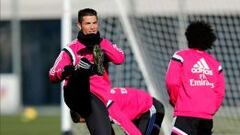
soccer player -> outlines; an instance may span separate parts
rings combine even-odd
[[[223,101],[225,93],[225,84],[224,79],[223,70],[220,64],[214,57],[209,54],[206,50],[211,48],[216,38],[214,31],[211,26],[207,23],[203,21],[198,21],[190,23],[187,28],[185,34],[188,44],[188,48],[177,51],[172,57],[170,62],[168,68],[166,75],[166,85],[167,89],[170,99],[170,103],[174,108],[174,119],[175,123],[172,129],[172,135],[211,135],[213,126],[213,117],[220,107]]]
[[[106,66],[103,67],[103,63],[110,62],[116,64],[120,64],[124,62],[124,55],[123,51],[116,46],[116,44],[111,43],[108,39],[100,37],[97,12],[92,9],[87,8],[79,11],[78,14],[78,21],[77,25],[80,31],[79,32],[76,39],[69,43],[61,52],[55,62],[54,66],[50,69],[49,73],[49,77],[51,81],[56,83],[64,80],[64,98],[65,102],[69,108],[73,111],[78,112],[81,116],[85,118],[87,126],[89,130],[92,135],[111,135],[111,125],[106,107],[98,107],[100,103],[105,105],[109,96],[107,92],[111,89],[111,82],[110,82]],[[102,124],[95,124],[100,123]]]
[[[151,113],[150,117],[154,114],[153,120],[149,121],[145,118],[139,119],[139,121],[146,121],[147,129],[151,131],[156,131],[154,124],[160,126],[158,119],[162,120],[163,106],[155,100],[151,98],[144,98],[144,102],[149,104],[139,104],[140,101],[136,102],[136,99],[141,99],[141,97],[131,97],[125,103],[129,109],[128,111],[120,112],[121,108],[123,103],[119,102],[115,94],[111,93],[112,85],[108,73],[108,62],[111,62],[115,64],[121,64],[124,60],[124,52],[114,44],[113,44],[107,39],[100,37],[100,33],[98,30],[98,22],[97,11],[87,8],[79,11],[78,14],[78,26],[80,30],[76,39],[71,42],[68,46],[63,49],[49,73],[50,79],[53,82],[59,82],[65,79],[64,92],[64,99],[66,103],[71,110],[74,122],[78,122],[79,119],[74,117],[75,116],[84,118],[92,135],[106,135],[110,133],[111,129],[110,121],[107,116],[109,115],[113,121],[117,123],[123,128],[125,132],[131,135],[140,135],[141,133],[137,126],[133,124],[133,115],[135,120],[136,119],[146,112],[146,115],[154,102],[155,104],[156,110],[162,110]],[[129,100],[131,100],[136,110],[131,109]],[[139,96],[147,97],[144,94],[133,94]],[[158,118],[156,118],[157,112],[161,113]],[[142,110],[137,110],[138,108],[145,108]],[[122,100],[122,95],[118,97]],[[102,124],[95,124],[100,123]]]
[[[110,92],[112,96],[112,101],[111,103],[107,105],[109,113],[110,116],[112,120],[121,126],[124,130],[125,131],[131,135],[137,135],[137,134],[133,129],[137,127],[140,131],[140,134],[145,135],[159,135],[160,130],[161,126],[164,116],[164,107],[162,103],[156,99],[152,97],[145,91],[140,89],[132,88],[128,87],[130,88],[115,87],[117,88],[113,88]],[[134,123],[131,122],[133,121]]]

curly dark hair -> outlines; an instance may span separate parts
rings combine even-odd
[[[186,38],[188,42],[188,47],[190,48],[194,48],[198,49],[203,50],[211,49],[215,40],[216,40],[216,36],[213,29],[210,24],[207,23],[203,21],[194,21],[196,22],[191,22],[189,26],[187,28],[185,34]]]
[[[80,24],[83,20],[83,17],[86,16],[96,16],[98,19],[97,11],[93,9],[89,8],[85,8],[78,11],[78,21]]]

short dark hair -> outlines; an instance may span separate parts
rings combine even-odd
[[[78,11],[78,21],[80,24],[83,20],[83,17],[86,16],[96,16],[98,18],[96,10],[89,8],[85,8],[83,9]]]
[[[191,22],[189,26],[187,28],[185,34],[186,38],[188,42],[188,47],[190,48],[194,48],[198,49],[203,50],[211,49],[215,40],[216,40],[216,36],[213,29],[210,25],[210,24],[203,21],[194,21],[196,22]]]

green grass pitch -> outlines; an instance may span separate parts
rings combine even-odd
[[[18,116],[5,116],[1,115],[0,118],[0,135],[60,135],[60,116],[38,116],[37,119],[30,121],[24,121],[22,117],[20,115]]]
[[[60,115],[40,116],[42,115],[38,116],[36,120],[25,122],[27,121],[23,121],[22,117],[20,115],[16,116],[8,116],[0,115],[0,135],[61,135],[61,129],[60,125],[61,125]],[[214,134],[217,135],[238,135],[240,134],[240,130],[239,126],[240,122],[240,119],[234,118],[234,119],[223,117],[216,117],[214,121]],[[87,129],[85,124],[81,123],[82,124],[74,124],[72,125],[73,129],[73,132],[77,135],[90,135]],[[125,135],[122,131],[117,125],[113,125],[116,135]]]
[[[12,116],[8,115],[9,116],[0,115],[0,135],[61,135],[61,124],[60,115],[52,116],[38,116],[35,120],[29,121],[24,121],[21,115],[16,116],[10,115]],[[85,124],[84,123],[78,124],[74,124],[74,122],[72,126],[73,128],[73,133],[76,135],[90,135]],[[113,124],[115,132],[118,135],[124,135],[124,134],[121,129],[118,126],[114,125]]]

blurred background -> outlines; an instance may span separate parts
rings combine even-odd
[[[125,63],[120,66],[116,66],[110,65],[110,76],[114,86],[128,86],[140,88],[148,90],[150,94],[163,102],[167,110],[163,125],[163,130],[160,134],[168,134],[170,130],[172,118],[171,113],[171,108],[168,103],[168,98],[165,87],[164,80],[168,62],[174,52],[178,49],[186,47],[186,42],[184,36],[184,31],[189,22],[196,20],[204,20],[212,24],[218,37],[215,48],[210,51],[222,64],[226,79],[226,96],[222,107],[215,118],[214,134],[219,135],[236,135],[240,134],[238,127],[240,123],[240,26],[240,0],[110,0],[50,0],[43,0],[39,1],[27,0],[1,0],[0,7],[0,99],[1,106],[0,129],[0,135],[31,135],[50,134],[55,135],[64,134],[64,127],[59,123],[68,123],[63,120],[66,114],[61,111],[61,91],[60,84],[51,84],[48,79],[48,72],[59,53],[62,47],[66,45],[64,38],[69,35],[71,40],[76,38],[77,29],[76,24],[77,14],[78,10],[87,7],[97,9],[99,16],[101,36],[109,38],[114,43],[124,50],[126,57]],[[80,134],[84,135],[89,134],[84,124],[78,125],[70,123],[70,130],[75,134]],[[122,134],[119,128],[116,128],[117,133]],[[72,31],[68,35],[64,35],[68,30]],[[70,22],[69,26],[66,22]]]

